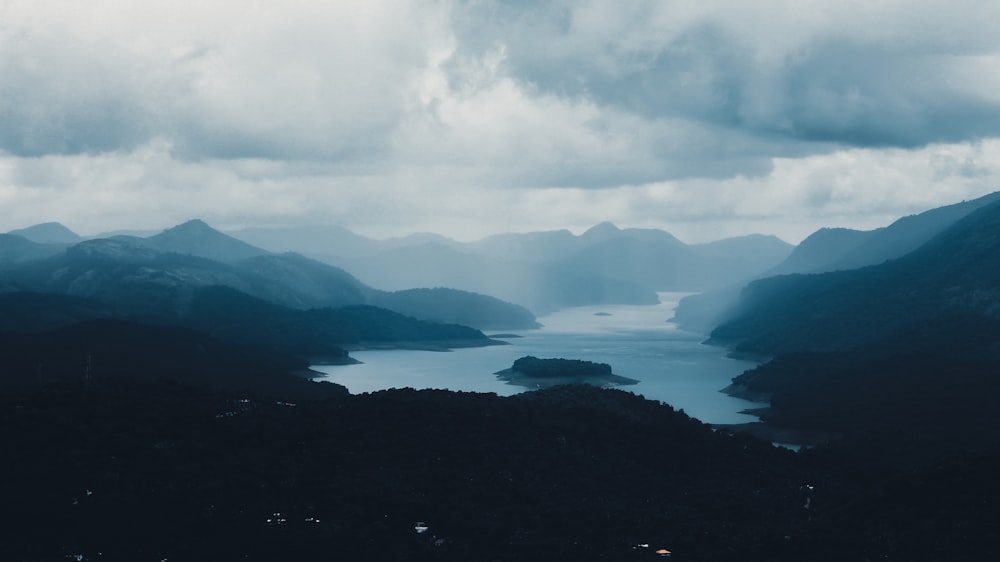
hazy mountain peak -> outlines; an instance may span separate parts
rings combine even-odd
[[[269,254],[269,252],[236,239],[213,228],[200,219],[194,219],[165,230],[147,239],[151,246],[161,251],[165,251],[191,255],[226,262],[233,262],[252,257]]]
[[[33,242],[40,243],[48,243],[71,244],[80,242],[82,238],[71,230],[60,223],[56,222],[47,222],[20,229],[10,231],[9,234],[19,235]]]
[[[162,234],[170,232],[187,232],[210,233],[216,233],[218,232],[202,220],[196,218],[177,225],[168,229],[165,229]]]
[[[622,230],[613,223],[609,221],[604,221],[586,230],[581,236],[584,237],[596,237],[601,238],[620,233]]]

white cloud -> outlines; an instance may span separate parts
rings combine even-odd
[[[605,219],[625,225],[664,227],[691,241],[760,230],[797,240],[821,225],[874,227],[906,214],[997,189],[1000,127],[1000,38],[994,33],[1000,5],[982,2],[957,7],[930,1],[838,2],[647,2],[379,1],[335,2],[213,1],[6,1],[0,9],[0,231],[54,219],[87,233],[120,228],[159,228],[197,216],[221,226],[335,222],[377,235],[432,229],[467,239],[497,231],[568,227],[578,230]]]

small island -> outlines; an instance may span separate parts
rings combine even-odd
[[[614,374],[610,365],[588,361],[562,358],[541,359],[533,356],[525,356],[516,360],[510,368],[495,373],[499,379],[504,380],[511,384],[533,388],[545,388],[562,384],[578,383],[601,387],[611,387],[636,384],[640,381]]]

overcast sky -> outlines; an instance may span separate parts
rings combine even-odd
[[[0,0],[0,232],[56,219],[83,235],[118,229],[161,229],[197,216],[218,227],[338,224],[377,238],[429,230],[467,241],[500,232],[569,228],[577,232],[605,219],[623,226],[664,228],[689,243],[754,232],[774,234],[794,243],[821,226],[878,227],[906,215],[1000,190],[1000,1],[752,1],[456,1]]]

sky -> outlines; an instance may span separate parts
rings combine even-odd
[[[267,1],[241,0],[0,0],[0,232],[55,220],[84,235],[127,229],[158,230],[198,217],[219,228],[337,224],[377,238],[429,231],[468,241],[494,233],[585,228],[606,220],[623,227],[662,228],[691,243],[753,233],[774,234],[793,244],[820,227],[876,228],[906,215],[1000,191],[1000,1],[889,0],[769,1],[409,0]]]

